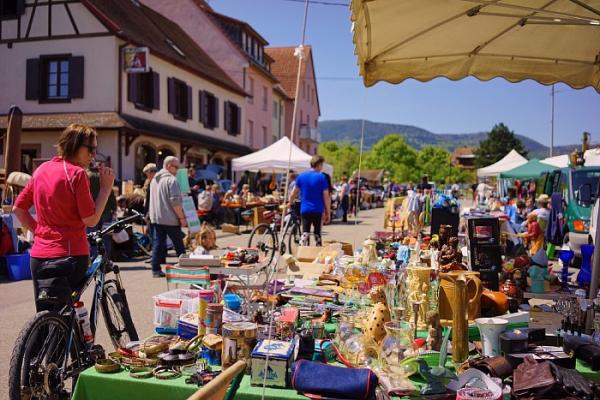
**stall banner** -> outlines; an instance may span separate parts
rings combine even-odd
[[[128,47],[124,49],[124,66],[125,72],[130,73],[144,73],[149,71],[148,59],[149,49],[146,47]]]
[[[182,168],[177,171],[177,173],[176,178],[180,186],[180,190],[182,194],[185,194],[190,193],[191,189],[190,188],[188,177],[188,172],[186,168]]]
[[[187,195],[183,195],[182,200],[182,205],[190,234],[196,233],[200,231],[200,222],[197,213],[196,208],[191,197]]]

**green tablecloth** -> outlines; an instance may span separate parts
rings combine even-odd
[[[184,400],[196,391],[198,387],[186,383],[183,377],[172,380],[158,380],[154,378],[142,379],[130,378],[126,371],[113,374],[101,374],[96,372],[94,368],[89,368],[80,375],[72,400],[76,400]],[[236,394],[235,399],[249,400],[262,399],[262,387],[255,387],[250,385],[250,375],[245,375]],[[265,399],[307,399],[300,395],[292,389],[265,388]],[[576,368],[582,375],[596,383],[600,383],[600,373],[592,371],[589,367],[578,361]],[[418,378],[414,381],[418,384],[423,381]]]
[[[72,399],[73,400],[185,400],[198,389],[195,385],[185,383],[185,378],[181,377],[173,380],[158,380],[154,378],[142,379],[131,378],[126,371],[113,374],[103,374],[96,372],[94,368],[89,368],[80,375]],[[262,387],[254,387],[250,385],[250,375],[245,375],[236,394],[235,399],[249,400],[262,399]],[[289,389],[265,388],[265,399],[306,399],[306,397],[297,394],[295,390]]]

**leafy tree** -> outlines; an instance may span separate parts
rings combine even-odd
[[[488,135],[487,139],[480,141],[479,148],[475,150],[475,164],[477,168],[488,166],[500,160],[512,149],[514,149],[526,158],[528,153],[523,144],[507,126],[501,123],[495,125]]]
[[[340,146],[337,142],[329,141],[331,142],[322,142],[319,146],[319,153],[325,158],[326,162],[332,165],[334,169],[333,178],[335,180],[339,180],[343,174],[351,175],[354,171],[358,169],[359,159],[359,150],[356,146],[349,144],[344,144]]]
[[[365,158],[365,168],[380,169],[384,169],[390,172],[390,179],[400,182],[416,181],[419,177],[419,172],[416,167],[417,163],[417,151],[406,143],[401,135],[397,134],[389,134],[374,145],[369,153]]]

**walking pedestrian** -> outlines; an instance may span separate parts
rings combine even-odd
[[[349,206],[349,190],[348,179],[346,175],[342,176],[342,182],[340,191],[341,205],[342,211],[343,213],[342,222],[347,223],[347,218]]]
[[[295,186],[289,198],[293,199],[299,192],[301,201],[302,239],[302,245],[305,246],[309,245],[310,230],[312,225],[317,247],[321,245],[321,223],[329,223],[331,212],[331,199],[329,193],[329,186],[326,178],[322,171],[324,163],[324,158],[319,155],[314,155],[310,162],[311,170],[303,172],[297,177]],[[293,206],[290,201],[289,207]]]
[[[167,156],[163,162],[163,169],[157,172],[150,185],[150,196],[149,213],[151,225],[152,237],[152,269],[153,277],[165,277],[160,265],[165,263],[167,254],[166,241],[167,236],[170,238],[174,245],[177,256],[179,256],[185,252],[183,240],[183,233],[181,228],[187,226],[185,216],[182,205],[182,197],[179,184],[175,176],[180,166],[179,160],[173,156]]]
[[[113,186],[114,174],[110,168],[99,167],[99,193],[95,201],[92,198],[89,179],[85,170],[96,156],[97,142],[97,133],[93,128],[78,124],[71,124],[62,132],[57,144],[57,155],[37,168],[32,178],[16,200],[13,211],[23,226],[34,233],[35,239],[31,252],[31,268],[33,279],[34,293],[37,311],[48,310],[60,311],[71,300],[71,294],[82,281],[89,266],[89,249],[85,228],[96,226],[100,221]],[[33,218],[29,211],[34,205],[37,217]],[[56,301],[48,302],[48,292]]]

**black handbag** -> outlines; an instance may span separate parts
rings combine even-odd
[[[600,346],[596,344],[590,339],[588,338],[570,335],[566,335],[563,339],[563,348],[566,354],[574,354],[574,357],[587,363],[593,371],[600,370]]]

